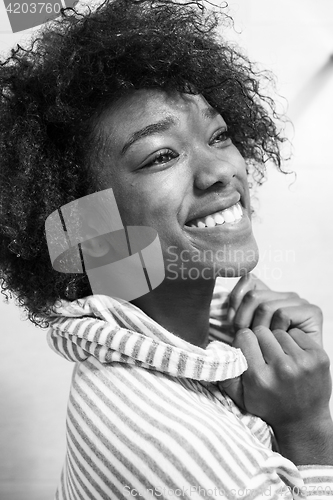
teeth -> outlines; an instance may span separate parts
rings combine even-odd
[[[221,225],[225,223],[232,223],[241,219],[243,215],[242,207],[239,202],[233,206],[229,208],[219,212],[215,213],[203,218],[200,218],[191,223],[190,227],[196,227],[200,228],[207,227],[213,227],[216,225]]]
[[[213,217],[214,216],[207,216],[204,221],[206,226],[209,227],[215,227],[216,223]]]
[[[221,213],[222,212],[217,212],[219,213],[214,214],[214,219],[216,224],[221,225],[225,222],[225,220]]]
[[[231,209],[227,209],[223,211],[223,216],[225,220],[225,222],[230,223],[234,222],[235,221],[235,217],[232,210]]]
[[[236,220],[238,220],[242,218],[243,213],[241,205],[238,202],[234,207],[234,211],[236,218]]]

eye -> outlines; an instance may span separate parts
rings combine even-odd
[[[157,153],[150,161],[144,164],[141,168],[145,168],[154,166],[163,165],[174,159],[178,157],[178,154],[173,151],[169,149],[165,149],[167,150],[162,150]]]
[[[217,131],[213,136],[210,143],[211,145],[218,144],[222,144],[223,146],[227,146],[231,144],[231,142],[230,133],[229,133],[227,128],[224,128],[224,129]]]

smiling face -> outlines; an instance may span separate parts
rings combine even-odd
[[[139,225],[150,226],[158,232],[163,252],[167,279],[210,279],[218,276],[238,276],[250,271],[258,261],[257,248],[252,232],[250,217],[250,201],[245,162],[228,135],[227,126],[223,119],[207,102],[202,96],[175,93],[171,95],[157,90],[139,90],[119,100],[100,117],[99,127],[108,139],[108,151],[105,155],[103,167],[98,172],[98,189],[113,188],[120,214],[124,225]]]

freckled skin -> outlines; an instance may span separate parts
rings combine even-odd
[[[157,229],[166,260],[169,256],[168,248],[176,246],[178,253],[186,249],[186,256],[206,251],[206,267],[209,254],[208,249],[214,254],[220,251],[215,263],[237,273],[238,269],[251,270],[257,262],[257,247],[251,231],[249,191],[247,183],[245,162],[233,144],[216,143],[210,144],[211,136],[226,124],[221,116],[207,119],[201,116],[201,111],[209,106],[201,96],[167,96],[164,92],[152,91],[137,91],[106,112],[100,125],[111,139],[112,147],[100,179],[103,188],[113,187],[123,222],[128,225],[146,225]],[[244,209],[246,222],[241,228],[233,225],[221,226],[220,231],[216,229],[201,231],[189,229],[185,224],[190,214],[194,211],[230,199],[238,200],[240,195]],[[132,133],[171,115],[178,122],[170,130],[146,137],[136,142],[129,148],[124,156],[119,155],[125,141]],[[167,162],[161,162],[147,166],[157,152],[171,149],[178,156]],[[221,256],[224,249],[225,258],[221,264]]]
[[[169,94],[156,90],[139,90],[120,100],[101,117],[99,126],[109,139],[110,146],[102,171],[98,172],[99,189],[113,188],[122,220],[125,225],[143,225],[153,227],[158,232],[165,261],[166,278],[158,288],[133,302],[168,329],[172,327],[174,332],[201,346],[208,331],[208,319],[209,307],[217,270],[221,275],[236,276],[249,272],[256,265],[258,258],[257,246],[252,233],[250,218],[250,200],[244,159],[228,137],[223,117],[207,112],[210,107],[204,97],[179,94]],[[211,213],[241,201],[244,214],[241,222],[203,229],[190,228],[184,224],[198,214],[211,209]],[[168,120],[173,122],[168,128],[140,138],[131,144],[122,156],[121,151],[134,134],[148,126]],[[178,311],[182,319],[170,321],[170,312]],[[205,259],[197,259],[201,253]]]

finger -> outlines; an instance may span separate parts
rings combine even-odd
[[[260,326],[253,329],[253,332],[257,339],[265,363],[269,364],[282,363],[285,358],[285,353],[280,344],[272,332],[266,327]]]
[[[259,302],[258,307],[254,310],[251,328],[261,325],[270,328],[271,330],[276,329],[288,330],[292,323],[293,319],[296,321],[303,316],[303,320],[308,313],[306,307],[307,302],[302,299],[297,295],[292,293],[286,293],[284,294],[277,292],[278,299],[265,300],[265,295],[260,296],[260,292],[257,292],[257,296],[255,302]],[[269,292],[273,298],[273,292]],[[242,311],[239,314],[241,318]],[[247,315],[245,310],[245,319]]]
[[[253,371],[259,371],[262,367],[266,365],[257,337],[252,330],[246,328],[240,330],[236,333],[235,338],[232,345],[234,347],[240,348],[244,355],[247,361],[248,365],[248,370]]]
[[[239,306],[243,297],[247,292],[250,288],[251,278],[251,274],[246,274],[239,280],[229,295],[228,312],[228,319],[231,323],[234,320],[235,313]]]
[[[242,377],[238,377],[231,379],[227,379],[218,383],[219,387],[241,408],[245,409],[243,391]]]
[[[273,334],[280,345],[284,353],[297,359],[302,351],[300,347],[290,335],[287,331],[279,329],[277,329],[272,331]]]
[[[295,305],[294,306],[290,300],[290,305],[283,307],[277,309],[272,318],[271,329],[279,329],[288,330],[288,328],[297,328],[303,331],[307,334],[317,334],[321,329],[321,317],[316,313],[320,309],[304,300],[303,304]],[[289,318],[289,325],[286,329],[285,327],[285,326]]]
[[[302,301],[297,294],[290,292],[275,292],[271,290],[251,290],[246,293],[241,304],[235,314],[234,323],[235,328],[253,328],[260,325],[270,327],[271,320],[274,313],[279,306],[296,305]],[[273,301],[280,303],[274,306]],[[254,324],[255,315],[257,315],[257,318]]]
[[[293,328],[288,331],[288,333],[293,339],[300,348],[304,350],[321,350],[321,348],[316,341],[313,340],[309,335],[305,333],[301,330],[297,328]]]
[[[254,275],[249,273],[243,276],[237,283],[231,292],[229,296],[228,319],[231,322],[233,319],[238,308],[242,301],[245,294],[251,290],[260,289],[264,289],[269,290],[269,288],[258,278]]]

